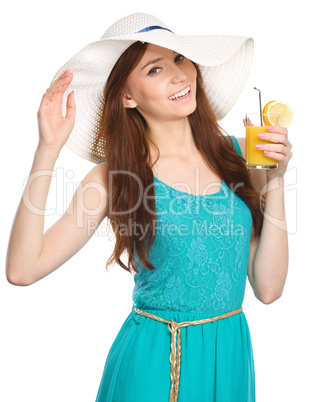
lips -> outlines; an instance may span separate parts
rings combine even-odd
[[[181,100],[185,98],[190,94],[191,90],[191,86],[189,85],[187,85],[187,86],[183,88],[177,92],[176,92],[172,95],[167,98],[170,100],[175,101],[180,99]]]

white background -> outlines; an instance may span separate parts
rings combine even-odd
[[[257,402],[317,401],[317,328],[316,322],[317,263],[316,254],[317,224],[316,201],[317,123],[317,45],[316,11],[311,0],[304,0],[295,7],[288,1],[225,0],[216,2],[129,1],[111,2],[96,0],[85,2],[58,0],[51,2],[20,0],[6,4],[1,22],[1,186],[1,231],[0,320],[1,324],[0,361],[0,400],[6,402],[94,402],[107,354],[132,305],[133,277],[118,266],[106,271],[104,267],[113,247],[113,239],[103,233],[94,235],[87,245],[55,272],[28,288],[10,285],[5,278],[6,249],[13,219],[22,194],[22,187],[29,174],[38,140],[37,113],[41,98],[58,69],[86,44],[99,39],[110,24],[122,17],[138,11],[154,14],[178,34],[229,34],[255,37],[255,50],[252,71],[240,98],[222,124],[231,135],[244,136],[242,121],[245,112],[258,112],[258,96],[253,87],[258,86],[263,91],[263,104],[274,99],[282,99],[291,104],[296,117],[288,132],[294,154],[286,174],[286,207],[288,220],[290,259],[288,276],[283,296],[271,305],[264,305],[256,299],[248,282],[243,307],[249,324],[253,345],[256,375]],[[94,165],[63,147],[55,167],[59,179],[53,178],[46,208],[57,208],[56,212],[45,217],[45,231],[64,213],[78,184]],[[105,219],[104,230],[109,229]]]

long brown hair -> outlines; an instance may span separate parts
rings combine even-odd
[[[149,251],[155,239],[156,231],[155,219],[156,213],[153,182],[154,178],[150,163],[150,154],[148,144],[150,140],[147,134],[147,125],[142,115],[134,108],[125,108],[122,99],[122,91],[130,73],[137,65],[146,51],[147,43],[136,41],[120,57],[113,68],[106,85],[104,110],[101,119],[100,130],[95,142],[95,146],[103,140],[106,145],[105,150],[105,157],[107,169],[106,188],[111,209],[107,215],[109,218],[116,237],[116,241],[113,253],[106,263],[106,268],[113,263],[118,263],[124,270],[139,273],[134,254],[135,252],[143,266],[150,270],[157,269],[151,263],[149,257]],[[203,86],[203,81],[199,66],[193,62],[197,72],[197,87],[196,94],[197,106],[194,112],[188,116],[196,146],[209,166],[247,205],[251,211],[254,227],[254,237],[259,236],[261,231],[263,220],[264,197],[254,190],[243,158],[235,151],[231,137],[220,127],[211,107]],[[125,250],[128,254],[128,267],[121,261],[120,257]],[[140,185],[147,192],[140,191]],[[143,196],[147,196],[147,205],[145,201]],[[136,226],[143,229],[136,231]]]

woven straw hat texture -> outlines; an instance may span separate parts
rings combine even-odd
[[[73,74],[73,80],[63,95],[62,108],[62,114],[66,116],[66,102],[68,94],[74,90],[76,109],[75,125],[65,145],[78,155],[90,161],[97,163],[105,158],[105,142],[100,142],[97,149],[93,153],[92,144],[99,127],[104,101],[104,91],[108,77],[113,67],[120,56],[128,47],[136,41],[147,42],[173,50],[196,62],[201,67],[205,90],[216,117],[220,120],[228,113],[235,103],[242,91],[249,73],[253,57],[254,43],[252,38],[236,36],[214,35],[178,35],[172,32],[164,23],[154,16],[143,13],[135,13],[120,19],[110,26],[103,35],[100,40],[90,43],[77,53],[58,70],[51,82],[52,85],[68,68]]]

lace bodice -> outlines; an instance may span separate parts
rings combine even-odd
[[[252,215],[247,205],[223,182],[219,192],[205,195],[195,195],[174,189],[155,177],[154,181],[155,199],[157,215],[157,231],[155,240],[150,251],[150,260],[157,270],[151,271],[144,268],[135,252],[136,261],[138,265],[139,273],[134,275],[134,287],[132,297],[134,302],[138,298],[137,307],[141,309],[172,310],[181,312],[202,313],[217,315],[242,307],[246,285],[250,240],[252,225]],[[236,151],[242,156],[236,137],[232,136]]]

